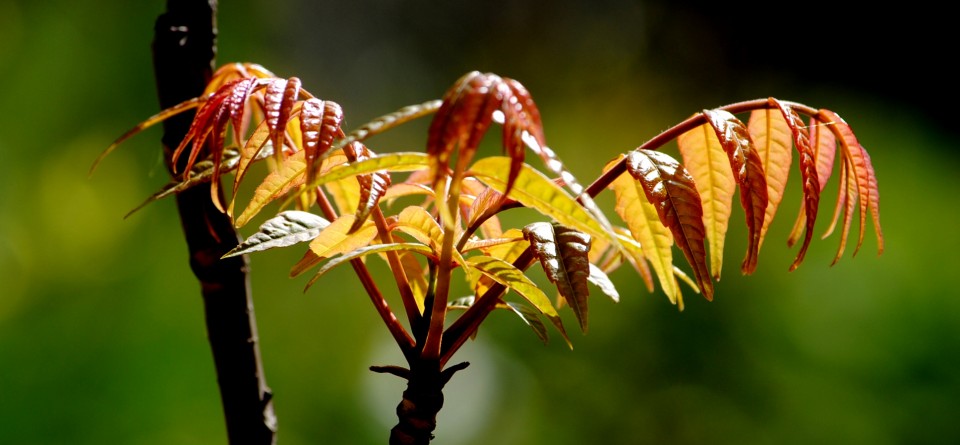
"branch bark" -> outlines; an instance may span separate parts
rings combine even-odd
[[[276,424],[269,389],[266,384],[261,363],[253,304],[247,275],[248,259],[244,256],[220,260],[221,256],[239,243],[240,239],[228,217],[216,208],[210,198],[210,184],[203,184],[178,194],[176,200],[189,252],[191,268],[200,283],[209,340],[212,350],[225,418],[229,444],[274,444],[276,435]],[[161,110],[201,94],[212,75],[216,50],[216,0],[167,0],[167,12],[156,20],[153,48],[155,77]],[[184,113],[164,121],[163,147],[168,169],[173,172],[170,160],[171,150],[177,146],[187,132],[194,113]]]

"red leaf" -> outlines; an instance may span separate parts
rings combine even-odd
[[[643,185],[644,192],[649,202],[655,206],[662,223],[671,230],[675,241],[690,264],[703,294],[709,301],[713,298],[713,284],[709,277],[704,243],[705,231],[702,219],[703,214],[700,197],[693,179],[680,163],[663,153],[641,149],[630,152],[627,157],[626,170]]]
[[[242,83],[244,79],[238,79],[226,84],[210,97],[198,111],[185,137],[174,151],[171,158],[175,173],[178,159],[188,144],[193,143],[187,163],[182,171],[189,172],[203,148],[203,144],[208,136],[214,129],[222,115],[224,102],[233,95],[233,88]],[[212,150],[219,150],[223,147],[213,147]],[[225,119],[222,124],[225,125]]]
[[[391,182],[389,174],[383,170],[372,174],[357,175],[356,177],[360,185],[360,193],[356,218],[348,233],[351,233],[360,228],[364,223],[372,211],[378,204],[380,199],[385,193]],[[354,142],[343,148],[344,152],[348,159],[352,162],[368,159],[374,155],[367,147],[358,142]]]
[[[793,109],[776,99],[770,98],[771,102],[778,106],[792,132],[794,139],[794,143],[799,155],[803,197],[802,213],[806,228],[806,233],[802,244],[794,261],[790,267],[791,271],[796,269],[802,262],[812,238],[819,205],[821,185],[817,168],[816,154],[811,146],[809,134],[800,117]]]
[[[336,103],[332,101],[327,101],[311,98],[303,103],[300,120],[303,143],[307,165],[307,183],[311,184],[318,174],[323,156],[331,147],[335,138],[343,136],[341,125],[343,118],[342,108]]]
[[[277,79],[268,84],[264,99],[265,120],[270,131],[270,139],[274,146],[274,152],[278,159],[283,150],[284,134],[287,123],[290,118],[291,111],[300,93],[300,79],[293,77],[288,80]]]
[[[735,180],[740,188],[740,201],[745,212],[748,231],[748,250],[741,269],[744,274],[751,274],[756,269],[761,231],[764,221],[768,198],[761,159],[755,149],[744,124],[728,112],[721,110],[703,110],[708,122],[714,129],[720,142],[728,156]]]
[[[858,141],[850,127],[834,112],[827,110],[820,110],[819,114],[822,120],[829,124],[831,129],[837,137],[850,168],[848,179],[853,181],[855,186],[853,191],[848,191],[848,194],[853,194],[854,199],[859,198],[860,210],[858,242],[854,252],[855,256],[862,244],[865,233],[867,213],[871,211],[870,207],[871,197],[870,170],[867,166],[867,157],[863,148]],[[848,196],[848,207],[852,206]],[[878,232],[878,239],[882,236]],[[882,240],[878,242],[882,244]]]

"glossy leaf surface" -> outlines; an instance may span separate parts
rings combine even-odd
[[[704,243],[705,235],[700,197],[693,179],[687,171],[677,161],[663,153],[645,150],[635,150],[628,154],[626,166],[628,172],[641,184],[648,201],[654,205],[663,224],[671,230],[675,241],[692,267],[701,291],[708,300],[712,300],[713,292],[713,285],[708,273]]]
[[[249,237],[243,242],[223,256],[223,258],[280,247],[284,247],[312,240],[318,236],[323,229],[330,225],[329,221],[312,213],[292,210],[283,212],[263,223],[257,232]]]
[[[748,246],[746,256],[740,270],[745,274],[750,274],[755,270],[758,258],[761,229],[763,225],[768,201],[766,184],[762,162],[756,150],[745,125],[731,113],[721,110],[703,110],[708,122],[712,126],[720,143],[728,157],[734,179],[739,187],[741,205],[745,213],[748,232]]]
[[[561,225],[546,223],[533,223],[524,228],[524,236],[530,243],[534,253],[542,266],[548,279],[557,286],[559,293],[574,311],[582,331],[586,332],[588,324],[588,301],[589,291],[587,285],[590,272],[588,255],[591,241],[589,236]]]

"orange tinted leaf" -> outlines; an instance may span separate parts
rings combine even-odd
[[[640,243],[633,239],[626,229],[619,228],[617,235],[620,246],[620,249],[614,248],[614,249],[620,257],[628,262],[640,276],[646,288],[650,292],[654,291],[653,277],[648,262],[642,250]],[[604,242],[601,240],[595,240],[595,244],[599,241]],[[608,272],[611,269],[603,269]]]
[[[320,258],[330,257],[348,252],[369,244],[374,240],[377,234],[377,228],[371,223],[366,224],[359,230],[350,233],[349,228],[353,226],[355,219],[352,215],[343,215],[323,229],[320,233],[310,244],[310,249]]]
[[[253,196],[247,206],[235,222],[236,227],[242,227],[270,202],[285,194],[293,188],[303,183],[304,179],[303,174],[305,167],[304,152],[298,152],[283,160],[279,167],[268,175],[256,189]]]
[[[754,143],[762,164],[767,188],[768,201],[763,224],[761,228],[758,249],[762,244],[766,233],[774,218],[786,187],[792,160],[791,145],[793,132],[780,110],[771,109],[753,110],[748,121],[748,130]]]
[[[493,112],[499,104],[496,100],[494,91],[502,81],[499,77],[487,75],[474,71],[462,76],[445,94],[442,103],[430,125],[427,143],[427,153],[434,162],[434,181],[435,188],[441,176],[445,175],[454,150],[458,147],[461,165],[466,165],[472,157],[482,136],[490,126]]]
[[[839,141],[845,157],[849,165],[848,180],[853,182],[855,186],[854,193],[860,202],[859,235],[857,245],[854,251],[854,256],[859,251],[865,235],[867,214],[870,210],[871,194],[870,171],[867,166],[865,151],[858,141],[851,128],[834,112],[827,110],[820,110],[820,118],[828,123],[834,123],[830,127]],[[851,201],[848,197],[848,208]]]
[[[555,219],[562,224],[573,227],[597,237],[608,237],[607,233],[596,219],[558,185],[538,171],[524,164],[516,180],[516,185],[507,196],[523,204]],[[512,160],[506,157],[487,157],[477,161],[471,168],[470,172],[490,187],[502,193],[505,189],[509,174],[509,167]]]
[[[190,171],[203,148],[204,143],[209,135],[218,126],[217,122],[222,120],[224,126],[229,115],[224,109],[224,102],[233,95],[233,89],[244,82],[244,78],[227,83],[205,101],[198,111],[185,137],[171,155],[171,164],[176,166],[179,157],[187,146],[192,142],[192,147],[186,164],[183,171]],[[212,147],[212,150],[221,150],[222,146]]]
[[[729,159],[734,178],[740,189],[740,201],[745,213],[748,231],[748,250],[741,269],[744,274],[750,274],[755,270],[758,257],[761,230],[763,226],[768,202],[767,187],[762,162],[743,123],[730,113],[722,110],[703,110],[708,122],[713,128]]]
[[[814,117],[811,117],[809,125],[810,131],[810,142],[815,154],[820,190],[821,194],[825,186],[833,171],[837,145],[835,134],[829,128],[827,124],[823,124]]]
[[[819,188],[817,193],[818,199],[833,171],[837,144],[833,132],[826,125],[819,122],[815,117],[811,117],[809,123],[810,148],[813,150]],[[788,246],[793,246],[799,238],[805,226],[809,229],[813,224],[806,219],[809,213],[809,206],[805,202],[801,207],[796,223],[788,239]],[[806,237],[805,244],[809,244]]]
[[[308,290],[320,277],[337,266],[351,260],[361,258],[367,255],[393,251],[400,251],[417,253],[425,255],[430,255],[429,248],[420,244],[408,243],[394,243],[392,244],[380,244],[367,246],[356,249],[331,259],[322,267],[317,272],[307,283],[304,290]]]
[[[363,223],[378,204],[380,199],[384,194],[392,182],[388,173],[384,171],[380,171],[369,174],[361,175],[356,176],[359,186],[358,204],[356,212],[356,221],[352,230],[356,230]],[[344,147],[344,153],[351,162],[357,162],[375,157],[374,153],[361,143],[356,142]]]
[[[838,200],[838,205],[843,204],[842,217],[843,221],[842,226],[840,242],[836,255],[831,265],[835,265],[844,252],[850,229],[852,222],[853,214],[856,210],[856,206],[858,201],[857,184],[853,174],[851,171],[854,168],[851,161],[844,159],[843,169],[842,173],[843,177],[842,185],[846,186],[845,193],[842,192],[843,198]]]
[[[663,224],[670,229],[677,244],[690,264],[702,292],[709,301],[713,299],[713,285],[707,270],[704,242],[705,234],[700,196],[693,179],[683,166],[672,158],[662,153],[648,150],[634,150],[628,154],[626,166],[627,170],[642,186],[648,201],[654,205]]]
[[[697,183],[702,203],[704,225],[710,253],[710,267],[713,278],[719,280],[721,275],[725,237],[732,210],[732,201],[736,186],[729,164],[728,158],[710,125],[705,124],[680,136],[677,141],[680,152],[684,160],[684,165]]]
[[[864,148],[863,152],[868,175],[868,185],[870,190],[869,205],[870,212],[872,219],[878,242],[878,254],[882,254],[884,249],[884,240],[879,219],[879,194],[877,181],[875,171],[870,157]]]
[[[642,252],[642,257],[649,261],[657,275],[662,289],[672,303],[677,304],[676,281],[673,276],[673,259],[672,254],[673,238],[671,230],[660,221],[659,213],[654,205],[648,201],[642,185],[629,174],[624,173],[611,183],[610,187],[614,192],[616,203],[615,210],[625,222],[634,240],[638,241]],[[615,161],[610,163],[604,168],[606,172]]]
[[[424,309],[424,300],[429,287],[425,275],[425,270],[414,254],[409,252],[403,252],[399,257],[400,263],[408,282],[416,303],[418,311],[422,314]]]
[[[442,243],[443,231],[439,224],[434,218],[421,207],[415,206],[410,206],[403,209],[397,217],[397,222],[395,227],[401,231],[413,237],[418,241],[431,247],[435,252],[439,252]]]
[[[793,141],[799,155],[799,163],[802,183],[803,201],[801,209],[801,216],[794,231],[802,230],[797,228],[805,223],[806,229],[806,234],[803,242],[794,261],[790,267],[791,271],[796,269],[802,262],[812,237],[819,205],[821,186],[817,170],[816,153],[810,144],[809,134],[800,117],[793,109],[776,99],[768,99],[779,108],[782,115],[793,136]],[[791,239],[796,240],[791,233]]]
[[[275,154],[279,155],[284,144],[284,132],[292,108],[300,89],[300,80],[294,77],[288,80],[280,79],[274,79],[267,85],[264,97],[265,120],[270,132],[270,139],[273,143],[275,148]]]
[[[307,182],[311,183],[319,174],[320,162],[333,143],[335,138],[342,135],[341,125],[343,118],[342,108],[335,102],[316,99],[309,99],[303,103],[301,118],[301,131],[303,135],[303,148],[306,153],[307,171]]]

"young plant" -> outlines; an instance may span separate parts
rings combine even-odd
[[[833,112],[768,97],[701,111],[609,163],[593,182],[584,188],[547,145],[539,111],[528,91],[517,80],[476,72],[465,74],[440,99],[406,107],[346,133],[342,130],[343,112],[339,104],[313,97],[297,78],[283,79],[254,64],[229,64],[217,70],[203,95],[163,111],[126,133],[103,153],[97,163],[128,137],[185,110],[198,110],[187,134],[173,153],[173,165],[182,156],[188,157],[179,178],[148,199],[146,203],[210,182],[212,201],[242,228],[269,204],[279,200],[283,209],[224,257],[307,243],[309,247],[290,275],[312,274],[307,289],[336,266],[349,263],[407,362],[405,366],[373,366],[370,370],[397,375],[409,382],[397,410],[399,421],[391,432],[390,444],[425,444],[431,441],[446,382],[468,363],[450,364],[455,354],[495,309],[513,312],[545,342],[548,333],[543,318],[570,343],[557,309],[569,305],[582,331],[588,328],[589,282],[615,301],[620,297],[607,274],[625,262],[635,269],[651,292],[657,282],[671,302],[683,308],[681,280],[710,301],[722,268],[724,242],[736,189],[745,215],[748,244],[741,272],[753,273],[766,232],[778,209],[796,149],[804,198],[787,245],[802,241],[791,271],[800,265],[811,240],[823,189],[839,161],[839,196],[827,236],[840,224],[840,244],[834,262],[844,253],[854,215],[859,209],[858,251],[870,218],[882,253],[877,181],[870,158],[848,125]],[[365,144],[367,139],[410,121],[432,115],[424,152],[376,154]],[[400,321],[363,261],[370,256],[387,262],[402,306]],[[533,209],[549,219],[520,228],[502,228],[499,215],[518,206]],[[494,123],[501,127],[503,156],[475,158],[482,139]],[[524,273],[538,262],[558,293],[554,301]],[[614,192],[618,221],[612,222],[592,200],[606,188]],[[683,163],[657,150],[676,139]],[[262,179],[251,179],[251,165],[265,162],[270,172]],[[674,243],[688,262],[690,276],[674,263]],[[251,198],[241,200],[240,185],[251,180],[257,183]],[[221,198],[222,176],[232,172],[229,200]],[[450,295],[456,281],[467,283],[470,296]],[[544,171],[525,162],[528,149],[541,159]],[[399,198],[418,204],[395,209],[389,204]],[[750,113],[746,125],[735,115]],[[211,155],[200,159],[205,146]]]

